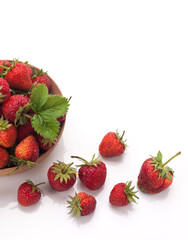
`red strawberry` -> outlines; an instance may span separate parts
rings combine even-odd
[[[4,77],[5,80],[9,83],[10,87],[15,88],[21,90],[28,90],[31,88],[32,84],[31,78],[30,75],[30,71],[29,73],[28,68],[24,63],[18,62],[13,62],[13,63],[9,68],[7,71],[7,72]]]
[[[33,135],[29,135],[29,136],[22,140],[16,147],[15,152],[15,156],[19,159],[27,160],[32,162],[36,162],[39,156],[39,149],[38,144],[35,137]]]
[[[9,148],[13,146],[16,140],[17,136],[17,131],[14,125],[9,123],[7,120],[3,120],[3,117],[1,117],[0,120],[0,146],[2,146],[6,148]]]
[[[3,105],[2,109],[4,117],[10,122],[14,122],[16,118],[16,113],[19,109],[20,107],[24,108],[23,107],[28,104],[29,100],[29,98],[25,96],[20,95],[18,94],[19,95],[14,95],[10,97],[6,103],[4,104]]]
[[[9,162],[9,154],[5,148],[1,147],[0,148],[0,169],[1,169],[7,166]]]
[[[123,183],[119,183],[115,185],[111,191],[109,198],[109,200],[112,205],[119,206],[123,206],[127,205],[132,202],[136,202],[134,198],[139,198],[136,195],[137,191],[133,191],[134,189],[134,187],[131,187],[132,181],[128,181],[130,182]]]
[[[96,200],[93,196],[88,194],[84,192],[80,192],[79,194],[75,193],[75,195],[76,196],[72,197],[70,195],[71,201],[67,201],[69,204],[68,208],[72,208],[71,209],[69,213],[70,215],[72,212],[73,216],[77,215],[78,219],[81,216],[85,216],[90,214],[95,211],[96,205]]]
[[[50,80],[47,75],[47,72],[43,72],[42,68],[37,74],[32,77],[32,83],[42,84],[43,83],[48,89],[50,92],[50,85],[51,87]]]
[[[45,182],[39,184],[35,185],[34,184],[31,180],[27,180],[27,181],[21,184],[18,189],[17,194],[17,199],[19,204],[25,207],[32,205],[36,203],[40,200],[41,196],[41,192],[43,192],[37,187]]]
[[[31,124],[31,123],[30,119],[27,119],[27,122],[23,125],[19,125],[17,128],[17,138],[18,142],[20,142],[28,136],[30,135],[34,135],[35,132]]]
[[[120,155],[123,153],[124,153],[126,146],[125,142],[126,140],[123,141],[123,138],[125,131],[122,132],[124,133],[120,136],[118,132],[116,130],[116,134],[115,132],[110,132],[105,135],[102,140],[99,146],[99,151],[102,156],[107,157],[119,156]]]
[[[55,142],[55,140],[50,139],[46,139],[39,134],[37,134],[36,137],[39,147],[44,150],[48,150],[54,146]]]
[[[164,190],[172,184],[173,178],[173,170],[167,166],[166,165],[167,163],[177,156],[181,154],[181,152],[179,152],[163,164],[162,161],[162,155],[160,151],[159,151],[157,155],[157,157],[153,157],[146,160],[144,162],[142,165],[138,178],[138,182],[137,183],[139,188],[143,191],[150,193],[156,193],[160,192]]]
[[[63,162],[58,161],[58,163],[54,163],[49,169],[47,174],[49,183],[54,190],[59,191],[65,191],[69,189],[75,184],[76,180],[76,169],[70,166],[74,163],[66,164]]]
[[[9,85],[4,79],[0,78],[0,104],[2,104],[8,100],[10,96],[10,89]]]
[[[91,161],[89,162],[82,158],[75,156],[70,156],[73,158],[77,158],[84,162],[83,163],[83,164],[78,166],[80,166],[79,173],[78,171],[80,181],[89,189],[92,190],[96,190],[103,186],[105,182],[106,178],[107,172],[106,166],[99,157],[95,158],[95,154],[94,154]]]

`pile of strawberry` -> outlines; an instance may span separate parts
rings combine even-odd
[[[41,70],[37,72],[35,68],[30,66],[27,62],[23,62],[16,60],[10,61],[4,60],[0,60],[0,169],[11,167],[16,167],[15,171],[21,166],[26,165],[30,167],[36,165],[36,161],[43,152],[51,148],[55,143],[69,107],[69,100],[63,96],[51,94],[51,83],[47,73]]]
[[[124,132],[120,136],[118,132],[108,132],[103,138],[99,146],[99,152],[101,156],[96,157],[94,154],[90,162],[81,157],[77,156],[71,156],[71,158],[76,158],[81,160],[82,164],[76,166],[78,170],[72,166],[73,162],[66,164],[60,161],[54,162],[52,166],[49,168],[47,173],[48,181],[52,188],[56,191],[66,191],[74,185],[77,179],[77,172],[80,181],[86,188],[92,191],[100,189],[105,183],[107,172],[106,166],[101,157],[103,157],[107,159],[123,154],[126,148],[125,140],[123,140]],[[173,180],[173,170],[165,165],[181,153],[179,152],[163,164],[162,161],[162,153],[159,151],[156,157],[152,157],[145,160],[140,170],[138,177],[137,184],[140,190],[152,194],[161,192],[170,186]],[[135,201],[140,198],[135,194],[139,191],[135,191],[131,181],[116,183],[109,194],[109,203],[116,206],[125,206]],[[95,210],[97,201],[95,197],[85,192],[75,193],[75,196],[70,196],[70,200],[68,200],[68,208],[70,208],[70,213],[78,217],[88,215],[92,213]],[[32,181],[28,180],[19,186],[18,191],[18,202],[23,206],[29,206],[39,201],[41,197],[41,191],[38,187],[41,183],[35,185]]]

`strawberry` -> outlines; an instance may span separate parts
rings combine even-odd
[[[53,147],[56,141],[51,139],[46,139],[39,134],[37,134],[36,137],[36,139],[40,148],[46,151],[47,150],[48,150]]]
[[[27,119],[26,123],[23,125],[19,125],[17,128],[17,138],[18,142],[20,142],[28,136],[30,135],[34,135],[35,132],[31,124],[31,123],[30,119]]]
[[[29,100],[29,98],[28,97],[17,94],[18,95],[15,95],[11,96],[5,104],[3,104],[2,109],[3,114],[6,119],[10,122],[14,122],[16,118],[16,114],[18,110],[19,110],[21,106],[22,108],[28,104]]]
[[[18,159],[22,159],[27,161],[36,162],[39,156],[39,149],[38,144],[35,137],[32,135],[30,135],[24,139],[16,146],[15,151],[15,155]]]
[[[43,72],[42,68],[39,72],[32,77],[32,83],[43,84],[41,83],[45,84],[45,85],[48,89],[48,91],[50,91],[51,83],[50,85],[50,80],[47,75],[47,72]]]
[[[81,193],[77,193],[76,192],[74,197],[70,196],[71,201],[66,201],[69,203],[68,208],[72,208],[71,209],[69,213],[70,215],[72,212],[73,216],[77,215],[78,219],[81,216],[85,216],[90,214],[95,211],[96,205],[96,200],[93,196],[88,194],[84,192],[80,192]]]
[[[49,169],[47,174],[49,183],[54,190],[59,191],[65,191],[69,189],[75,184],[76,180],[76,173],[77,173],[75,168],[71,167],[73,163],[67,164],[66,164],[63,162],[58,161],[58,163],[54,163]]]
[[[7,67],[7,71],[4,77],[5,80],[9,83],[10,87],[21,90],[28,90],[31,88],[32,84],[31,77],[30,78],[30,73],[28,70],[28,68],[24,63],[16,61],[13,61],[13,63],[8,69]]]
[[[0,148],[0,169],[1,169],[7,166],[9,162],[9,154],[7,150],[5,148],[1,147]]]
[[[156,158],[152,156],[151,158],[145,160],[142,165],[138,178],[137,184],[140,189],[145,192],[152,193],[158,193],[164,190],[169,187],[172,183],[173,179],[173,170],[167,166],[165,165],[177,156],[181,154],[181,152],[179,152],[167,161],[164,163],[162,163],[162,155],[160,151],[159,151]]]
[[[90,162],[89,162],[84,159],[77,156],[70,156],[73,158],[77,158],[84,162],[82,163],[84,164],[78,165],[80,168],[78,172],[79,178],[82,183],[89,189],[92,190],[96,190],[103,186],[105,182],[106,178],[107,172],[106,166],[99,157],[95,158],[95,154],[94,154]]]
[[[10,89],[9,85],[4,79],[0,78],[0,104],[2,104],[8,100],[10,96]]]
[[[0,120],[0,146],[2,146],[6,148],[9,148],[13,146],[16,141],[17,135],[17,131],[14,125],[9,123],[8,121],[3,119],[3,117],[1,117]]]
[[[139,198],[136,195],[137,191],[133,191],[134,189],[134,187],[131,187],[132,181],[128,181],[130,182],[123,183],[119,183],[115,185],[111,191],[109,198],[109,202],[113,205],[118,206],[125,206],[132,202],[136,202],[134,198]]]
[[[127,145],[125,144],[126,140],[123,140],[123,138],[125,131],[122,132],[124,133],[120,136],[118,132],[116,130],[116,134],[115,132],[110,132],[105,135],[102,140],[99,146],[99,150],[100,154],[104,157],[109,157],[118,156],[122,154],[125,150]]]
[[[41,192],[42,192],[38,186],[42,184],[44,184],[44,182],[39,184],[35,185],[34,184],[31,180],[27,180],[27,181],[21,184],[18,189],[17,194],[17,199],[19,204],[25,207],[32,205],[36,203],[40,200],[41,196]]]

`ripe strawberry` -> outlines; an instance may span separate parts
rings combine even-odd
[[[72,208],[71,209],[69,213],[70,215],[72,212],[73,216],[77,215],[78,219],[81,216],[85,216],[90,214],[95,211],[96,205],[96,200],[93,196],[88,194],[84,192],[80,192],[79,194],[75,193],[75,196],[73,197],[70,196],[71,201],[66,201],[69,203],[68,208]]]
[[[38,144],[35,137],[32,135],[30,135],[24,139],[16,146],[15,151],[15,156],[19,159],[27,160],[32,162],[36,162],[39,156],[39,149]]]
[[[17,131],[14,125],[9,123],[8,121],[3,119],[3,117],[1,117],[0,120],[0,146],[2,146],[6,148],[9,148],[13,146],[16,140],[17,136]]]
[[[45,84],[45,85],[48,89],[50,92],[50,85],[51,87],[50,80],[47,75],[47,72],[43,72],[42,68],[37,74],[32,77],[32,83],[43,84],[41,83]]]
[[[17,128],[17,138],[18,142],[20,142],[28,136],[30,135],[34,135],[35,132],[31,124],[31,123],[30,119],[27,119],[27,122],[23,125],[19,125]]]
[[[40,200],[41,196],[41,192],[43,192],[37,187],[45,182],[39,184],[35,185],[34,184],[31,180],[27,180],[27,181],[21,184],[18,189],[17,194],[17,199],[19,204],[25,207],[32,205],[36,203]]]
[[[79,173],[78,171],[80,181],[89,189],[92,190],[96,190],[103,186],[105,182],[106,178],[107,172],[106,166],[99,157],[95,158],[95,154],[94,154],[91,161],[89,162],[84,159],[77,156],[70,156],[73,158],[77,158],[84,162],[83,163],[83,164],[77,166],[80,166]]]
[[[137,191],[133,191],[134,189],[134,187],[131,187],[132,181],[128,181],[130,182],[123,183],[119,183],[115,185],[111,191],[109,198],[109,202],[113,205],[119,206],[123,206],[127,205],[132,202],[136,202],[134,198],[139,198],[136,195]]]
[[[125,131],[122,132],[124,133],[120,136],[118,132],[116,130],[116,134],[115,132],[110,132],[105,135],[102,140],[99,146],[99,151],[102,156],[107,157],[119,156],[120,155],[124,152],[126,148],[126,143],[125,145],[126,140],[123,140],[123,138]]]
[[[55,142],[55,140],[50,139],[46,139],[39,134],[37,134],[36,137],[36,139],[40,148],[46,151],[47,150],[48,150],[54,146]]]
[[[10,96],[10,89],[9,85],[4,79],[0,78],[0,104],[2,104],[8,100]]]
[[[177,156],[181,154],[181,152],[179,152],[163,164],[162,161],[162,155],[160,151],[159,151],[157,155],[157,157],[153,157],[146,160],[143,163],[139,173],[137,185],[142,191],[150,193],[157,193],[162,191],[169,187],[172,183],[173,179],[173,170],[167,166],[165,165]]]
[[[3,104],[2,109],[4,117],[10,122],[14,122],[16,118],[16,112],[20,109],[18,108],[23,107],[28,104],[29,100],[29,98],[28,97],[17,94],[18,95],[14,95],[9,98],[7,102]]]
[[[9,154],[7,150],[5,148],[1,147],[0,148],[0,169],[1,169],[7,166],[9,162]]]
[[[65,191],[69,189],[75,184],[76,180],[76,173],[77,173],[75,168],[71,167],[73,163],[67,164],[66,164],[63,162],[58,161],[58,163],[54,163],[49,169],[47,174],[49,183],[54,190],[59,191]]]
[[[10,87],[21,90],[28,90],[31,88],[32,84],[31,77],[30,78],[30,73],[28,70],[28,68],[24,63],[20,62],[14,61],[12,65],[7,69],[7,73],[5,74],[4,79],[9,83]]]

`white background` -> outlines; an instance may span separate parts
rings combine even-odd
[[[70,239],[95,239],[105,237],[146,240],[151,239],[176,239],[181,235],[181,239],[186,239],[187,233],[187,217],[188,211],[187,196],[188,122],[187,107],[188,99],[187,90],[188,68],[188,2],[179,0],[137,1],[86,0],[52,1],[1,1],[1,15],[0,59],[7,59],[18,58],[45,70],[57,83],[65,97],[72,96],[70,109],[63,135],[57,146],[47,159],[36,167],[21,174],[5,177],[0,177],[0,224],[1,239],[29,240],[34,239],[64,239],[70,237]],[[94,153],[98,154],[98,147],[102,137],[108,132],[118,129],[121,133],[125,129],[128,147],[126,153],[119,157],[104,160],[108,171],[105,185],[98,191],[88,191],[78,180],[72,189],[66,192],[56,192],[51,189],[47,180],[47,171],[54,161],[59,160],[68,163],[72,161],[70,155],[79,155],[89,160]],[[112,207],[108,200],[111,189],[117,183],[132,180],[137,189],[136,183],[138,174],[143,161],[151,155],[156,155],[160,149],[165,161],[181,150],[182,155],[173,160],[169,165],[175,172],[173,184],[169,189],[161,193],[153,195],[138,192],[139,199],[137,204],[133,204],[126,207]],[[75,191],[85,191],[96,197],[97,203],[95,212],[89,216],[82,217],[78,220],[68,215],[67,202],[68,196],[73,195]],[[36,183],[46,181],[42,188],[45,195],[37,205],[26,208],[20,207],[17,202],[17,190],[20,184],[29,178]]]

